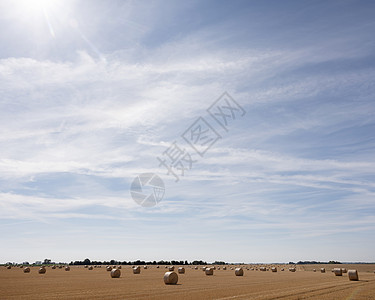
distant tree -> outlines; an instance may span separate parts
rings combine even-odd
[[[83,262],[83,265],[91,265],[91,263],[90,259],[86,258]]]

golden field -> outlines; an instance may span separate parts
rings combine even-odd
[[[361,299],[375,299],[375,265],[341,265],[305,265],[297,266],[297,272],[288,272],[289,265],[277,267],[279,272],[249,270],[256,265],[244,266],[244,277],[236,276],[229,265],[226,270],[215,270],[213,276],[208,276],[200,269],[196,270],[189,266],[185,266],[186,274],[178,274],[179,279],[177,285],[164,285],[163,276],[167,269],[163,266],[150,266],[146,269],[141,268],[141,274],[133,274],[131,266],[122,266],[120,278],[115,279],[110,277],[110,272],[106,271],[105,267],[89,270],[83,267],[72,266],[70,271],[48,267],[46,274],[38,274],[38,267],[31,267],[31,273],[24,273],[22,268],[16,267],[9,269],[0,266],[0,299],[122,299]],[[335,275],[330,271],[334,267],[359,270],[359,281],[349,281],[346,273],[341,277]],[[320,267],[326,268],[326,273],[320,273]],[[269,268],[273,265],[263,265]],[[284,266],[285,272],[280,270]]]

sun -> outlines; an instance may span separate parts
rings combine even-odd
[[[15,0],[9,2],[9,8],[15,12],[18,16],[27,19],[31,19],[42,16],[47,12],[52,11],[56,11],[58,7],[64,0]]]
[[[30,1],[24,0],[18,0],[19,4],[20,5],[27,9],[34,10],[47,9],[52,7],[59,1],[57,0],[28,0]]]
[[[57,20],[63,21],[65,16],[64,13],[67,9],[67,5],[66,5],[69,0],[14,0],[8,2],[8,10],[11,14],[14,20],[24,25],[23,29],[33,33],[44,32],[43,28],[47,27],[50,34],[55,39],[55,27],[57,23],[58,24]]]

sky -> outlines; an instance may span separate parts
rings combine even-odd
[[[285,262],[302,260],[361,262],[374,262],[375,234],[375,47],[375,1],[271,1],[168,1],[1,0],[0,8],[0,263],[44,260],[67,262],[78,260],[195,260],[237,262]],[[131,195],[132,183],[146,172],[164,184],[163,196],[155,206],[147,207],[138,204]],[[151,196],[154,189],[146,183],[141,192]]]

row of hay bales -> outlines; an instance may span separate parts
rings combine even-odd
[[[345,268],[335,268],[331,270],[335,275],[336,276],[341,276],[345,273],[347,273],[350,281],[357,281],[359,280],[358,271],[354,269],[350,270],[348,270]]]
[[[357,270],[348,270],[345,268],[335,268],[331,270],[336,276],[341,276],[345,273],[348,273],[348,277],[350,281],[355,281],[359,280],[359,278]],[[121,274],[121,266],[113,267],[107,265],[106,270],[111,272],[111,278],[119,278]],[[215,269],[220,270],[220,267],[200,267],[205,273],[207,275],[213,275]],[[243,267],[238,267],[234,269],[236,276],[243,276],[244,272]],[[266,271],[270,270],[273,272],[277,272],[277,267],[271,267],[270,269],[266,267],[259,267],[259,271]],[[132,266],[133,274],[140,274],[141,269],[140,266]],[[46,274],[46,266],[41,266],[38,271],[39,274]],[[178,274],[185,274],[185,267],[178,267]],[[23,270],[24,273],[30,273],[31,270],[30,267],[24,267]],[[169,272],[173,272],[175,268],[174,266],[166,266],[169,270]],[[63,268],[63,266],[57,266],[53,265],[51,269]],[[294,267],[288,269],[291,272],[296,272],[296,268]],[[85,266],[86,269],[92,270],[94,266]],[[70,267],[65,265],[65,271],[70,271]],[[320,268],[321,273],[325,273],[325,268]],[[226,271],[226,266],[223,266],[222,269]],[[11,269],[11,266],[7,266],[7,269]],[[199,269],[195,265],[194,269]],[[316,273],[316,268],[312,270]],[[144,266],[144,269],[147,269],[147,266]],[[251,270],[255,270],[252,267]],[[283,267],[281,270],[284,271]],[[230,268],[233,270],[233,267]]]

